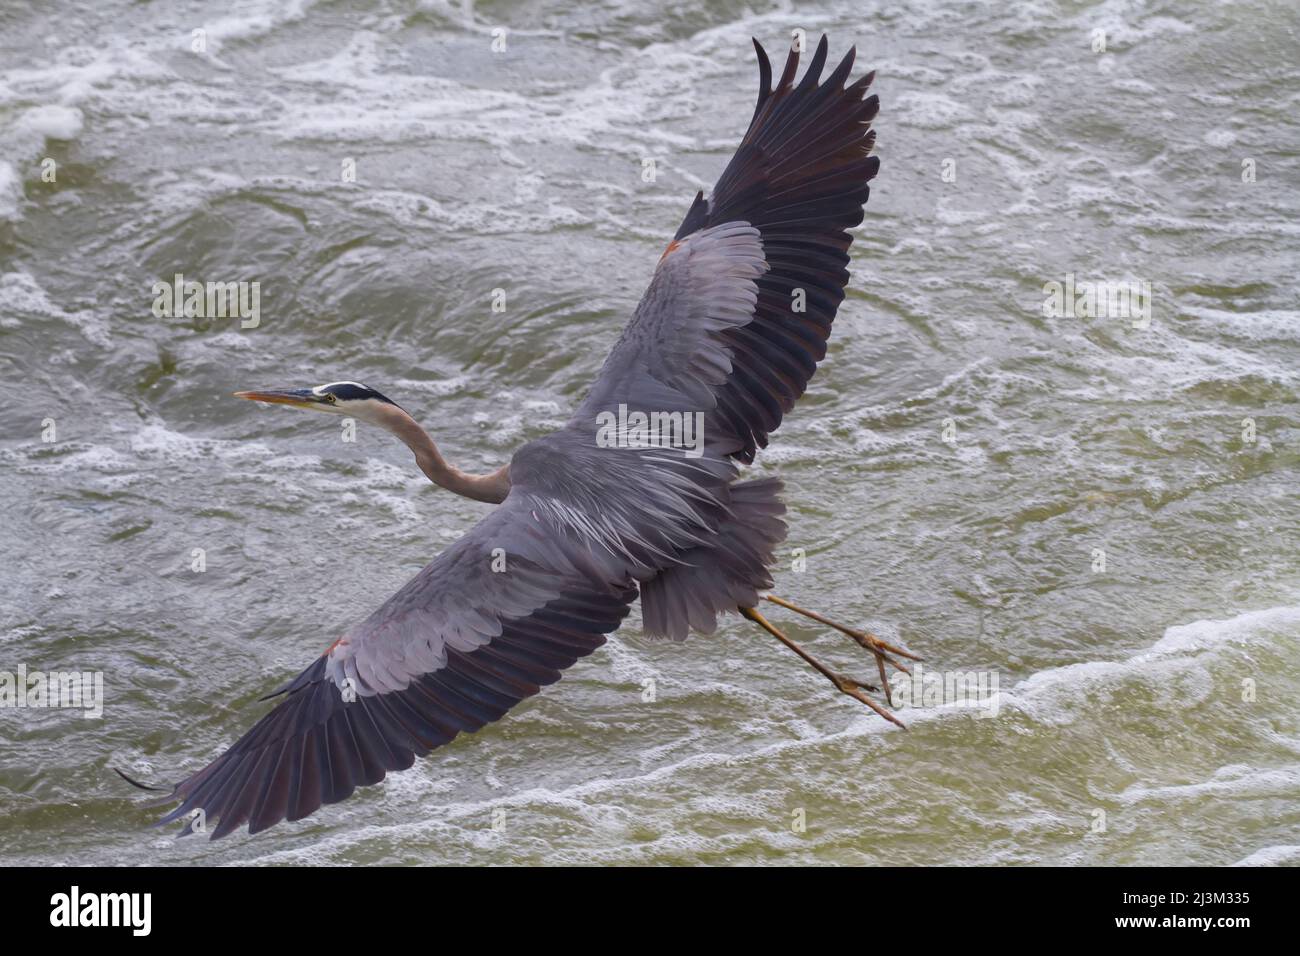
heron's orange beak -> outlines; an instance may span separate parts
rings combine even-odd
[[[267,403],[291,405],[297,407],[309,408],[321,403],[321,399],[309,389],[289,389],[285,390],[265,390],[243,391],[234,393],[235,397]]]

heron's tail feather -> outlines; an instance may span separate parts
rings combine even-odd
[[[761,479],[731,485],[730,515],[720,525],[715,539],[706,547],[695,548],[682,555],[682,564],[672,566],[640,586],[644,631],[653,636],[667,636],[676,640],[684,639],[691,628],[706,634],[715,632],[718,613],[756,605],[759,590],[773,586],[768,569],[777,547],[785,538],[786,526],[780,517],[786,510],[779,497],[783,485],[778,479]]]

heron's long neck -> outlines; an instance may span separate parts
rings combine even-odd
[[[418,466],[430,480],[442,487],[471,499],[493,503],[503,502],[510,490],[508,465],[486,475],[477,475],[464,472],[447,462],[428,433],[406,412],[394,405],[385,405],[380,423],[403,441],[414,452]]]

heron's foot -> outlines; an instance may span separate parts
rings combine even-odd
[[[910,660],[919,661],[923,659],[917,655],[893,645],[868,632],[836,622],[818,613],[805,609],[774,595],[768,594],[763,596],[765,600],[840,631],[854,639],[860,646],[873,654],[876,660],[880,681],[889,705],[893,706],[892,695],[886,668],[887,664],[904,673],[911,674],[907,666],[895,658],[899,657]]]
[[[905,725],[892,713],[868,697],[866,692],[879,692],[879,687],[850,677],[830,668],[811,655],[800,645],[792,640],[773,625],[754,608],[742,608],[738,609],[742,616],[756,623],[783,643],[825,677],[842,693],[862,703],[887,720],[905,729]]]

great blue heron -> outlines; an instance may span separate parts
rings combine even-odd
[[[859,224],[879,162],[872,155],[877,96],[865,96],[874,73],[848,84],[854,50],[821,82],[828,42],[822,36],[808,69],[796,85],[799,51],[793,47],[774,89],[769,58],[755,39],[761,87],[750,127],[707,201],[699,192],[660,260],[645,294],[585,400],[565,428],[519,447],[508,464],[487,475],[467,474],[446,461],[426,431],[399,405],[368,386],[346,381],[304,389],[237,392],[241,398],[338,413],[388,429],[409,447],[427,478],[452,492],[498,506],[362,622],[339,637],[301,674],[270,696],[285,698],[233,746],[158,802],[179,804],[160,823],[203,813],[215,840],[247,822],[250,833],[313,813],[456,737],[494,721],[602,644],[640,597],[645,632],[681,640],[690,629],[712,634],[719,613],[736,610],[794,651],[844,693],[898,723],[867,691],[890,693],[885,668],[912,654],[763,591],[773,586],[768,569],[785,534],[779,480],[737,481],[739,463],[749,464],[806,387],[821,357],[848,278],[849,229]],[[843,631],[876,656],[880,687],[848,677],[818,661],[756,610],[762,599]],[[641,428],[645,421],[671,425],[692,420],[704,425],[692,448]]]

